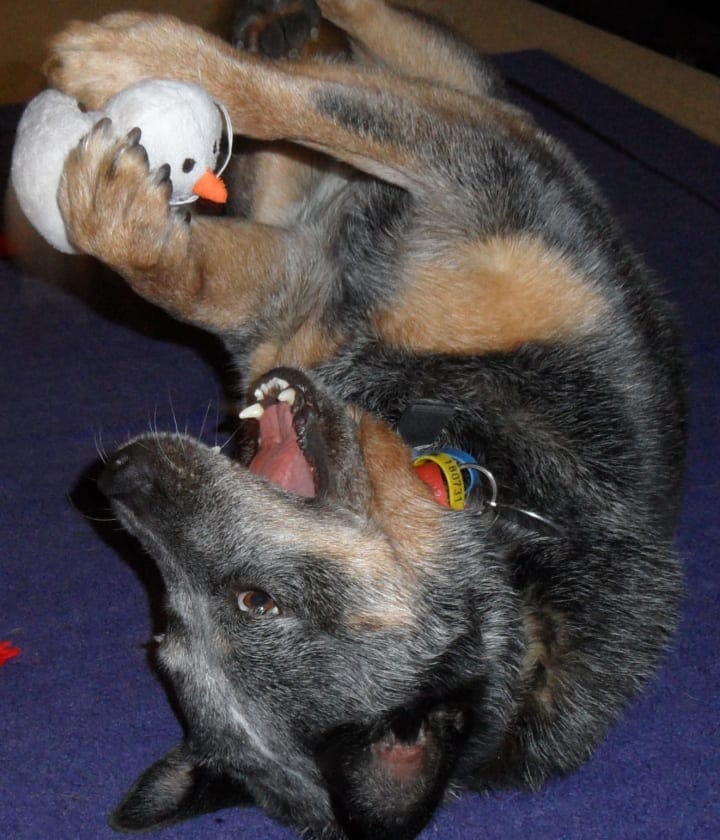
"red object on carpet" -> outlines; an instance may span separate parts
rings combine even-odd
[[[10,641],[0,641],[0,667],[10,660],[21,654],[21,649],[14,646]]]

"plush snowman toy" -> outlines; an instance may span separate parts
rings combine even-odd
[[[205,89],[197,85],[166,80],[144,80],[130,86],[108,100],[103,111],[83,112],[74,99],[56,90],[48,90],[35,97],[26,108],[18,126],[11,164],[11,181],[21,208],[30,223],[55,248],[66,253],[76,253],[68,239],[57,201],[58,187],[67,155],[101,118],[109,116],[113,132],[120,138],[136,127],[141,129],[141,143],[147,152],[150,171],[169,163],[172,186],[171,205],[184,204],[202,197],[220,203],[227,201],[227,190],[219,177],[229,161],[232,141],[232,130],[227,110],[211,98]],[[222,165],[216,170],[223,131],[227,134],[227,152]]]

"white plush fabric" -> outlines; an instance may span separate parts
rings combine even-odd
[[[73,253],[57,203],[57,192],[66,157],[93,125],[104,116],[110,117],[115,134],[120,138],[137,126],[141,131],[141,142],[147,153],[151,171],[166,163],[170,164],[173,189],[171,203],[179,204],[194,200],[193,187],[202,175],[215,167],[224,124],[221,112],[204,88],[196,85],[164,80],[144,80],[128,87],[111,98],[102,112],[83,113],[74,99],[55,90],[44,91],[30,102],[19,123],[12,157],[11,180],[21,208],[31,224],[54,248],[66,253]],[[191,169],[185,161],[195,161]]]

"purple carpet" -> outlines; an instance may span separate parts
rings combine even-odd
[[[0,662],[0,728],[0,836],[19,840],[113,837],[105,818],[138,773],[180,739],[181,730],[162,685],[149,666],[146,646],[155,629],[153,569],[117,528],[93,520],[104,515],[92,481],[97,445],[109,449],[149,427],[181,428],[213,438],[222,414],[223,357],[213,343],[194,331],[176,327],[113,283],[104,306],[23,275],[5,258],[0,263],[0,338],[2,403],[0,445]],[[514,97],[532,110],[543,125],[566,140],[604,188],[640,252],[661,275],[682,316],[691,363],[693,406],[686,497],[678,541],[686,566],[687,596],[680,634],[661,672],[584,769],[536,794],[468,795],[440,811],[422,837],[449,840],[533,838],[720,838],[720,312],[720,150],[541,53],[522,53],[501,58]],[[167,838],[291,838],[296,836],[252,809],[219,812],[160,834]],[[6,178],[17,108],[0,109],[0,189]]]

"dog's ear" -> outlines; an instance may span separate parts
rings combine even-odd
[[[348,724],[324,735],[315,753],[327,785],[336,817],[350,840],[410,840],[421,831],[441,801],[469,728],[469,711],[459,705],[439,704],[431,708],[402,709],[373,724]]]
[[[118,831],[139,832],[162,827],[221,808],[250,803],[250,798],[242,787],[225,776],[212,773],[195,762],[185,742],[181,742],[164,757],[147,769],[138,779],[110,818],[110,826]]]

